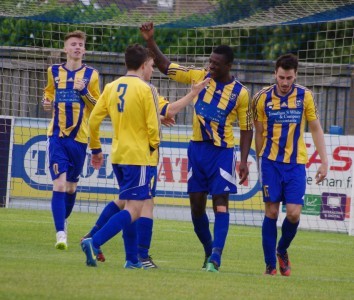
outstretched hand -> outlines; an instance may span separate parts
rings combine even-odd
[[[207,86],[211,79],[210,78],[206,78],[206,79],[196,84],[193,81],[191,89],[191,94],[192,92],[194,96],[196,96]]]
[[[140,27],[140,31],[144,40],[148,41],[149,39],[153,38],[154,34],[154,27],[153,22],[145,22],[147,23],[143,23]]]
[[[160,118],[161,124],[167,127],[171,127],[175,125],[175,120],[174,118],[164,117],[161,116]]]

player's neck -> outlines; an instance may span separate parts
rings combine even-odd
[[[71,60],[69,58],[65,64],[66,69],[71,70],[69,71],[73,71],[79,69],[82,65],[82,60]]]
[[[215,81],[217,82],[224,83],[222,84],[231,83],[229,82],[233,81],[233,76],[229,74],[226,75],[218,78],[215,78]]]
[[[143,79],[143,75],[141,71],[140,72],[140,68],[139,70],[128,70],[126,74],[126,76],[136,76],[142,79]]]

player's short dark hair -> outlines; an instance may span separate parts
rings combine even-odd
[[[217,47],[213,50],[213,53],[219,54],[224,56],[226,61],[226,63],[230,63],[232,64],[234,59],[234,55],[233,51],[231,47],[227,45],[221,45]]]
[[[154,58],[153,54],[149,49],[144,47],[139,44],[136,44],[128,46],[125,52],[125,63],[128,70],[136,70],[140,68],[140,66],[148,60]]]
[[[65,35],[64,40],[65,43],[69,38],[75,37],[76,38],[83,39],[85,43],[86,41],[86,33],[82,31],[78,30],[76,30],[72,32],[69,32]]]
[[[298,57],[295,55],[291,53],[287,54],[285,54],[279,57],[276,62],[275,69],[277,71],[279,67],[280,67],[285,70],[290,70],[294,69],[296,73],[297,72],[298,66]]]

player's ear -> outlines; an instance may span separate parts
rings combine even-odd
[[[68,52],[66,46],[66,42],[64,42],[64,46],[63,49],[66,54]]]

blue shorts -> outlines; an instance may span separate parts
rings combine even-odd
[[[227,148],[215,146],[212,142],[200,142],[190,141],[188,149],[188,193],[199,192],[204,192],[209,193],[212,195],[235,193],[237,192],[236,181],[236,153],[235,148]]]
[[[47,143],[48,156],[49,164],[49,168],[51,175],[52,180],[57,179],[62,173],[66,173],[66,180],[69,182],[78,182],[86,158],[86,154],[87,144],[78,142],[72,138],[68,137],[62,137],[53,136],[48,138]]]
[[[125,165],[117,164],[112,164],[113,170],[116,176],[119,186],[119,200],[144,200],[152,198],[150,185],[151,173],[151,167],[149,166]]]
[[[304,205],[304,197],[306,186],[306,172],[304,164],[293,164],[274,161],[262,157],[260,163],[261,182],[264,202],[279,202],[294,204]]]

